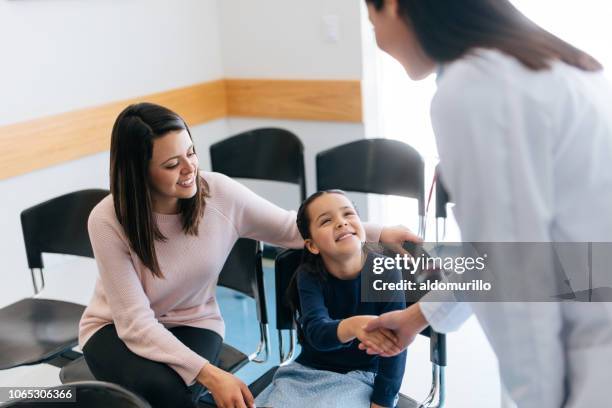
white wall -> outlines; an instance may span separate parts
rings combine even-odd
[[[183,0],[176,2],[161,0],[93,0],[83,1],[63,0],[43,1],[0,1],[0,48],[4,57],[0,69],[0,125],[123,99],[216,79],[223,77],[218,24],[218,2],[214,0]],[[0,258],[2,262],[0,273],[0,306],[32,294],[32,287],[27,266],[19,218],[20,212],[25,208],[55,196],[78,189],[95,187],[108,188],[108,153],[102,153],[5,180],[0,180],[0,194],[2,205],[0,216]],[[195,127],[193,133],[197,141],[219,138],[227,133],[225,119]]]
[[[263,1],[241,0],[220,1],[221,33],[222,51],[225,75],[231,78],[339,79],[361,79],[360,7],[356,0],[269,0]],[[338,24],[338,42],[327,41],[327,32],[323,18],[335,16]]]
[[[0,48],[7,57],[0,66],[0,126],[25,120],[225,77],[241,78],[362,79],[361,20],[360,7],[352,0],[323,1],[271,0],[256,2],[248,0],[183,0],[179,2],[164,0],[49,0],[0,1]],[[50,198],[76,189],[96,187],[108,188],[108,153],[102,153],[6,180],[0,180],[0,196],[2,200],[0,250],[3,267],[0,271],[0,282],[12,282],[0,287],[0,306],[32,294],[32,289],[23,246],[19,215],[23,209]],[[320,151],[338,144],[365,137],[364,125],[346,123],[238,118],[220,120],[192,128],[204,170],[211,168],[207,150],[211,143],[244,130],[264,126],[278,126],[294,131],[305,143],[308,191],[315,191],[314,155]],[[286,208],[297,208],[299,189],[272,183],[245,182],[259,193]],[[329,41],[324,22],[330,15],[332,23],[337,20],[337,41]],[[355,199],[363,214],[367,214],[367,203],[364,197],[356,195]]]
[[[44,1],[22,0],[0,2],[0,41],[3,57],[0,74],[0,87],[4,97],[0,99],[0,125],[130,97],[142,95],[223,77],[219,38],[217,0],[182,0],[178,2],[163,0],[89,0],[85,1],[63,0]]]
[[[242,0],[220,1],[221,40],[224,69],[227,78],[330,79],[361,80],[362,76],[361,12],[359,3],[354,0],[311,0],[306,2],[301,0],[270,0],[262,1]],[[285,128],[297,134],[305,145],[305,159],[308,193],[315,192],[315,154],[336,145],[366,137],[363,124],[245,118],[230,118],[227,125],[231,134],[252,128],[268,126]],[[297,208],[299,191],[295,187],[265,182],[243,182],[265,197],[286,208]],[[367,214],[367,202],[362,195],[353,195],[363,214]],[[336,32],[336,40],[329,39]]]

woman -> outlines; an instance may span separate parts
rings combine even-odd
[[[148,103],[140,103],[126,108],[118,117],[113,127],[111,143],[110,194],[95,207],[89,218],[89,233],[99,271],[94,295],[81,320],[79,338],[87,364],[97,379],[118,383],[142,395],[155,407],[193,407],[203,385],[210,390],[219,407],[228,408],[253,406],[253,398],[245,384],[232,375],[215,367],[224,334],[224,325],[215,296],[216,279],[229,253],[239,237],[251,238],[289,247],[302,247],[303,243],[295,224],[295,213],[280,209],[224,175],[198,171],[198,160],[188,127],[177,114],[163,107]],[[369,225],[368,239],[392,242],[416,239],[406,228],[398,227],[381,229]]]
[[[445,184],[456,204],[455,212],[465,242],[486,242],[612,242],[612,171],[612,91],[601,73],[602,67],[595,59],[542,29],[526,18],[506,0],[366,0],[379,46],[398,60],[412,79],[422,79],[438,71],[438,89],[432,103],[431,114]],[[434,303],[430,294],[423,301],[403,311],[390,313],[370,323],[369,329],[392,328],[406,345],[428,324],[442,333],[456,328],[474,311],[498,357],[503,384],[519,407],[570,407],[603,406],[612,358],[612,307],[610,303]],[[552,265],[535,270],[523,260],[508,253],[498,259],[508,272],[529,271],[532,279],[553,284]]]

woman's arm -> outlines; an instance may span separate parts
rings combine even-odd
[[[219,210],[231,219],[240,237],[250,238],[289,248],[303,248],[303,240],[297,228],[295,211],[287,211],[266,200],[236,181],[220,173],[204,173],[215,182],[215,194],[221,196],[219,202]],[[384,227],[371,223],[364,223],[364,228],[366,232],[366,241],[371,242],[398,243],[405,241],[419,241],[418,237],[405,227],[399,226]]]
[[[157,320],[132,262],[127,241],[119,223],[109,215],[94,210],[88,221],[88,230],[105,295],[119,336],[130,350],[136,354],[145,358],[167,364],[176,371],[187,385],[193,383],[197,375],[208,361],[187,347],[181,342]]]
[[[235,406],[223,404],[229,401],[239,400],[253,407],[253,397],[244,383],[232,375],[213,366],[204,358],[187,347],[159,322],[156,318],[132,262],[126,239],[118,222],[111,217],[105,217],[94,212],[89,218],[88,229],[100,276],[118,335],[131,351],[144,358],[166,364],[176,371],[186,384],[190,385],[197,381],[207,386],[221,406]]]

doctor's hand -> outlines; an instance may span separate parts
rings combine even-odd
[[[415,337],[429,325],[421,311],[419,303],[416,303],[404,310],[385,313],[379,317],[368,322],[364,329],[367,331],[374,331],[382,329],[387,329],[392,331],[398,339],[399,351],[392,353],[386,352],[370,342],[366,341],[358,345],[361,350],[366,350],[368,354],[377,354],[383,357],[390,357],[398,354],[414,341]]]
[[[254,399],[249,389],[243,382],[233,375],[207,362],[201,370],[197,377],[197,381],[206,387],[211,393],[218,408],[250,408],[255,407]]]

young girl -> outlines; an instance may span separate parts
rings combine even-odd
[[[306,200],[299,209],[297,217],[298,228],[305,241],[305,254],[302,264],[297,271],[289,291],[298,316],[298,333],[302,350],[295,362],[279,368],[270,387],[263,391],[255,401],[258,407],[364,407],[395,407],[407,357],[405,351],[391,358],[372,356],[358,349],[359,342],[371,342],[384,349],[399,352],[394,335],[385,329],[366,333],[362,327],[377,315],[390,311],[404,309],[405,305],[403,291],[394,297],[392,302],[365,303],[360,300],[362,275],[371,273],[373,261],[377,254],[363,254],[362,245],[365,240],[364,228],[351,201],[339,190],[317,192]],[[400,279],[399,271],[390,271],[396,279]]]

